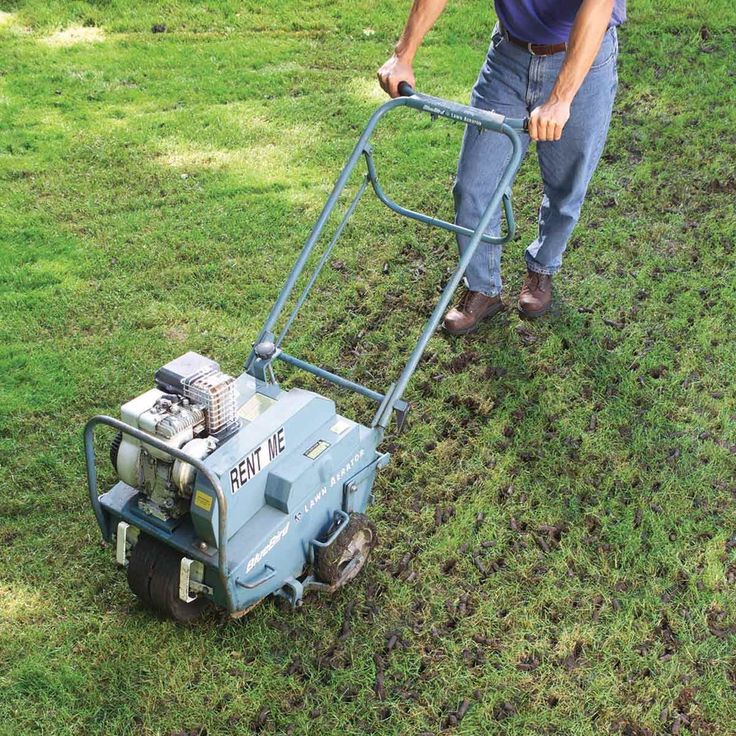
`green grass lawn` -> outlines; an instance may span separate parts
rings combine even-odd
[[[296,612],[268,602],[238,622],[213,616],[194,628],[176,627],[140,607],[101,540],[86,498],[80,429],[92,413],[116,414],[121,403],[151,387],[154,369],[189,349],[208,354],[236,373],[362,126],[382,98],[373,79],[399,31],[409,3],[395,0],[241,2],[0,1],[0,734],[9,734],[399,734],[736,734],[736,437],[734,247],[736,236],[736,11],[731,1],[633,0],[621,40],[620,91],[608,146],[559,279],[554,315],[526,324],[511,311],[464,341],[437,334],[406,395],[414,407],[408,432],[385,441],[393,462],[378,478],[372,514],[382,542],[362,577],[331,599],[314,595]],[[289,350],[379,388],[395,378],[456,257],[451,236],[403,221],[372,200],[362,204],[297,327]],[[376,155],[387,190],[410,207],[451,217],[450,191],[461,129],[402,111],[376,136]],[[457,0],[431,33],[417,61],[419,88],[464,102],[484,56],[493,22],[489,1]],[[509,301],[520,285],[523,249],[533,235],[541,185],[531,156],[514,187],[520,236],[507,248],[504,267]],[[374,407],[335,392],[343,413],[368,420]],[[285,382],[325,390],[316,381],[284,371]]]

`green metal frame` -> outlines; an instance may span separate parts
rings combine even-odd
[[[380,406],[371,425],[380,433],[386,429],[394,411],[398,414],[400,425],[408,407],[402,396],[468,265],[480,243],[505,243],[513,237],[515,229],[510,193],[511,184],[522,159],[521,143],[519,133],[526,130],[528,120],[507,118],[502,115],[415,92],[407,83],[400,85],[401,96],[384,103],[370,118],[339,177],[263,326],[245,365],[245,370],[259,380],[269,382],[273,380],[272,361],[280,360],[377,401]],[[399,378],[383,394],[284,352],[281,346],[291,326],[367,187],[369,182],[380,201],[399,215],[452,232],[470,236],[470,241],[453,275],[448,281]],[[474,230],[405,208],[386,195],[379,183],[369,142],[378,123],[387,113],[401,107],[406,107],[467,125],[472,125],[508,137],[512,147],[508,163],[488,204]],[[366,159],[367,173],[339,223],[333,236],[298,298],[277,338],[274,332],[275,326],[349,179],[361,157]],[[500,237],[489,236],[485,232],[495,211],[502,204],[508,226],[506,234]]]

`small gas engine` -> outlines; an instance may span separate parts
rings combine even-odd
[[[166,446],[180,449],[190,456],[200,460],[208,456],[238,425],[236,414],[237,389],[235,379],[222,372],[217,363],[194,353],[188,353],[155,372],[156,387],[121,406],[121,417],[126,423],[147,433],[163,442]],[[131,436],[118,433],[111,447],[111,461],[121,480],[141,491],[142,495],[138,502],[139,507],[147,513],[163,521],[179,518],[188,512],[193,491],[195,472],[193,466]]]

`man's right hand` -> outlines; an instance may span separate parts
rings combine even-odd
[[[384,91],[388,93],[391,98],[395,98],[399,96],[398,86],[402,82],[408,82],[412,87],[416,87],[416,82],[411,62],[403,60],[400,56],[394,54],[388,59],[378,71],[377,76],[380,84]]]

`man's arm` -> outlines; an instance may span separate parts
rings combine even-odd
[[[394,53],[383,65],[379,70],[377,76],[382,88],[393,98],[398,97],[398,87],[400,82],[405,81],[415,88],[416,84],[413,68],[413,59],[424,37],[434,24],[446,6],[447,0],[414,0],[405,28],[395,47]]]
[[[559,140],[563,129],[569,117],[571,104],[586,76],[600,48],[602,40],[610,22],[614,6],[614,0],[583,0],[572,29],[565,58],[555,84],[548,100],[533,110],[530,116],[529,133],[533,140],[542,141],[552,141]]]

